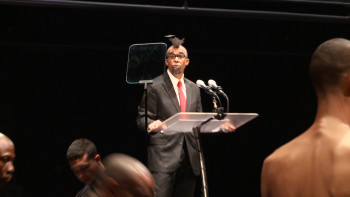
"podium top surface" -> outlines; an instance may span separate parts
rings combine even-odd
[[[257,117],[259,115],[256,113],[225,113],[226,117],[220,120],[213,118],[218,114],[216,113],[211,113],[189,112],[181,112],[174,115],[163,122],[155,131],[172,132],[193,132],[193,127],[197,126],[211,118],[213,119],[201,126],[200,132],[211,133],[218,132],[222,131],[221,127],[226,124],[233,125],[237,129],[248,122]]]

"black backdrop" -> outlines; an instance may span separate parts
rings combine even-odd
[[[321,42],[334,37],[350,38],[348,23],[312,21],[255,18],[223,17],[142,12],[133,12],[113,9],[45,6],[37,5],[0,5],[1,89],[1,112],[0,129],[12,139],[16,146],[16,162],[15,183],[22,188],[24,196],[73,196],[82,186],[71,173],[65,157],[66,149],[75,138],[86,137],[95,142],[102,157],[112,152],[123,152],[146,162],[146,135],[136,130],[135,119],[144,86],[127,84],[125,78],[128,50],[130,44],[153,42],[167,42],[163,35],[172,34],[185,38],[191,62],[186,71],[186,77],[194,80],[201,79],[205,81],[213,79],[224,88],[230,99],[230,112],[254,112],[261,115],[232,134],[203,135],[202,140],[207,169],[210,196],[247,196],[252,197],[260,195],[260,175],[263,159],[276,148],[298,135],[312,124],[316,106],[315,97],[308,75],[308,65],[311,53]],[[204,111],[211,111],[210,98],[202,91]]]

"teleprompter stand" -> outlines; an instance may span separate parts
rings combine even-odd
[[[154,81],[153,79],[161,74],[165,72],[165,60],[167,47],[165,43],[146,43],[142,44],[134,44],[129,47],[128,61],[127,68],[126,79],[127,83],[132,84],[143,84],[144,86],[145,124],[145,132],[147,129],[147,115],[148,101],[147,88],[149,84],[161,82],[162,81]]]
[[[203,197],[208,197],[208,189],[205,164],[201,143],[200,137],[200,133],[211,133],[224,132],[223,128],[232,127],[232,126],[237,129],[258,116],[258,113],[225,113],[224,117],[217,119],[217,113],[210,113],[188,112],[181,112],[174,115],[165,121],[156,129],[156,131],[169,133],[174,132],[189,132],[193,131],[196,139],[199,154],[201,171],[202,191]]]

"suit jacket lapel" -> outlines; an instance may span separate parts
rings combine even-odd
[[[191,93],[194,91],[191,91],[191,87],[187,79],[185,77],[184,81],[186,86],[186,97],[187,95],[186,100],[187,103],[186,108],[186,112],[190,110],[191,103],[193,98],[192,99],[193,94]]]
[[[181,111],[175,91],[169,76],[167,72],[165,73],[164,74],[164,87],[167,93],[168,93],[169,99],[171,99],[177,110],[177,112],[180,112]],[[187,94],[187,91],[186,92]]]

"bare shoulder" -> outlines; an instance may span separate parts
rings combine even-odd
[[[276,184],[276,179],[275,179],[281,170],[281,167],[284,166],[284,162],[283,158],[285,157],[284,155],[285,149],[286,149],[284,144],[283,146],[275,150],[273,153],[266,157],[263,163],[261,175],[261,195],[262,197],[266,197],[275,196],[273,193],[275,192]]]
[[[340,149],[345,151],[346,153],[350,153],[349,150],[350,152],[350,129],[349,132],[346,133],[339,141],[339,145],[340,145],[339,147]]]
[[[265,159],[263,163],[263,170],[266,173],[270,174],[270,173],[274,174],[274,173],[279,171],[281,166],[285,166],[285,164],[288,164],[288,160],[290,159],[288,155],[289,152],[294,145],[293,144],[295,143],[294,140],[291,141],[285,144],[278,148],[268,156]]]
[[[350,169],[350,132],[347,134],[343,136],[336,145],[334,150],[335,160],[336,163],[343,164],[349,168]],[[350,174],[350,170],[349,171]]]
[[[350,134],[346,134],[338,143],[334,151],[334,156],[332,172],[332,181],[330,182],[331,188],[332,193],[336,194],[339,196],[350,196],[350,187],[348,187],[348,183],[350,182]]]
[[[290,151],[295,150],[295,148],[301,145],[300,139],[296,138],[292,140],[283,145],[282,145],[271,153],[265,160],[265,161],[269,163],[273,161],[277,161],[283,159],[288,158],[289,154],[290,156]]]
[[[303,140],[297,137],[289,142],[281,146],[268,156],[264,159],[261,175],[261,193],[262,197],[280,196],[285,195],[286,190],[291,186],[286,182],[288,178],[292,176],[294,171],[293,161],[298,158],[303,148],[299,148],[305,146]],[[291,193],[289,196],[293,196]]]
[[[263,165],[263,170],[268,171],[272,173],[282,170],[281,168],[288,168],[291,164],[292,166],[292,161],[298,158],[305,148],[307,146],[302,136],[299,136],[290,141],[283,145],[278,148],[268,156],[265,159]]]

